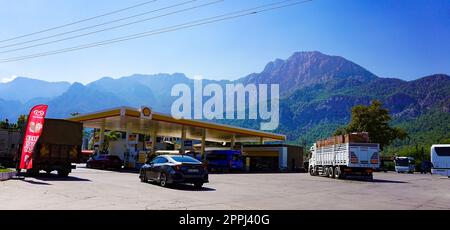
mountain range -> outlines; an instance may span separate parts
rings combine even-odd
[[[326,55],[319,52],[297,52],[285,60],[278,59],[267,64],[261,73],[253,73],[234,81],[222,80],[223,81],[204,80],[204,84],[216,83],[222,86],[229,83],[258,84],[280,84],[280,126],[275,132],[286,134],[290,142],[310,142],[329,135],[336,129],[349,121],[352,107],[359,104],[367,105],[373,100],[378,99],[389,109],[394,119],[393,124],[404,127],[412,134],[407,143],[432,142],[450,140],[450,121],[438,127],[430,127],[440,119],[444,122],[450,120],[450,76],[443,74],[430,75],[411,81],[405,81],[400,79],[379,77],[357,64],[342,57]],[[8,118],[13,121],[21,114],[26,114],[32,105],[39,103],[49,104],[49,116],[60,118],[69,117],[71,113],[83,113],[125,105],[137,107],[150,104],[158,112],[169,113],[171,105],[176,98],[170,96],[171,89],[175,84],[182,83],[192,86],[194,81],[181,73],[174,74],[134,75],[117,79],[105,77],[86,85],[78,83],[70,84],[66,82],[48,82],[20,77],[8,83],[0,83],[0,118]],[[219,122],[251,128],[259,128],[259,121],[249,120],[217,120]],[[422,134],[431,131],[434,139],[429,141]],[[408,144],[404,142],[397,145]]]

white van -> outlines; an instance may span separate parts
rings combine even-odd
[[[431,159],[433,167],[432,169],[432,173],[435,174],[446,176],[450,177],[450,144],[438,144],[436,145],[432,145],[431,150]]]

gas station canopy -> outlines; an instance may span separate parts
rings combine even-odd
[[[85,128],[93,128],[107,130],[137,133],[142,134],[170,137],[177,137],[182,138],[183,132],[186,139],[195,140],[202,140],[202,136],[205,141],[218,142],[256,142],[279,141],[285,141],[286,136],[272,133],[213,123],[195,120],[180,119],[176,119],[169,115],[154,112],[148,107],[143,107],[140,109],[127,107],[118,108],[71,117],[66,120],[81,122]]]

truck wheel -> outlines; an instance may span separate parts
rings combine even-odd
[[[335,168],[335,178],[338,179],[342,179],[341,171],[339,166]]]
[[[57,172],[59,177],[68,177],[68,176],[70,172],[67,170],[61,169],[63,170],[58,170]]]
[[[335,171],[334,167],[329,167],[329,173],[328,173],[330,178],[335,178]]]
[[[323,170],[323,175],[326,177],[330,176],[329,175],[329,168],[328,167],[324,167]]]
[[[31,169],[32,170],[27,171],[27,175],[32,177],[36,177],[39,176],[39,170],[35,170]]]
[[[315,176],[315,173],[313,167],[310,167],[309,172],[311,176]]]

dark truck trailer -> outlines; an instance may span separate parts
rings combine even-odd
[[[82,158],[81,147],[82,149],[82,131],[83,127],[81,123],[64,120],[54,119],[45,119],[43,131],[35,147],[32,155],[33,163],[33,168],[26,173],[37,174],[42,170],[48,173],[53,171],[57,171],[59,176],[65,177],[76,167],[71,163],[79,163]]]
[[[21,137],[21,136],[20,132],[16,130],[6,129],[0,129],[0,165],[6,167],[14,167],[14,158],[15,154],[17,151]]]

